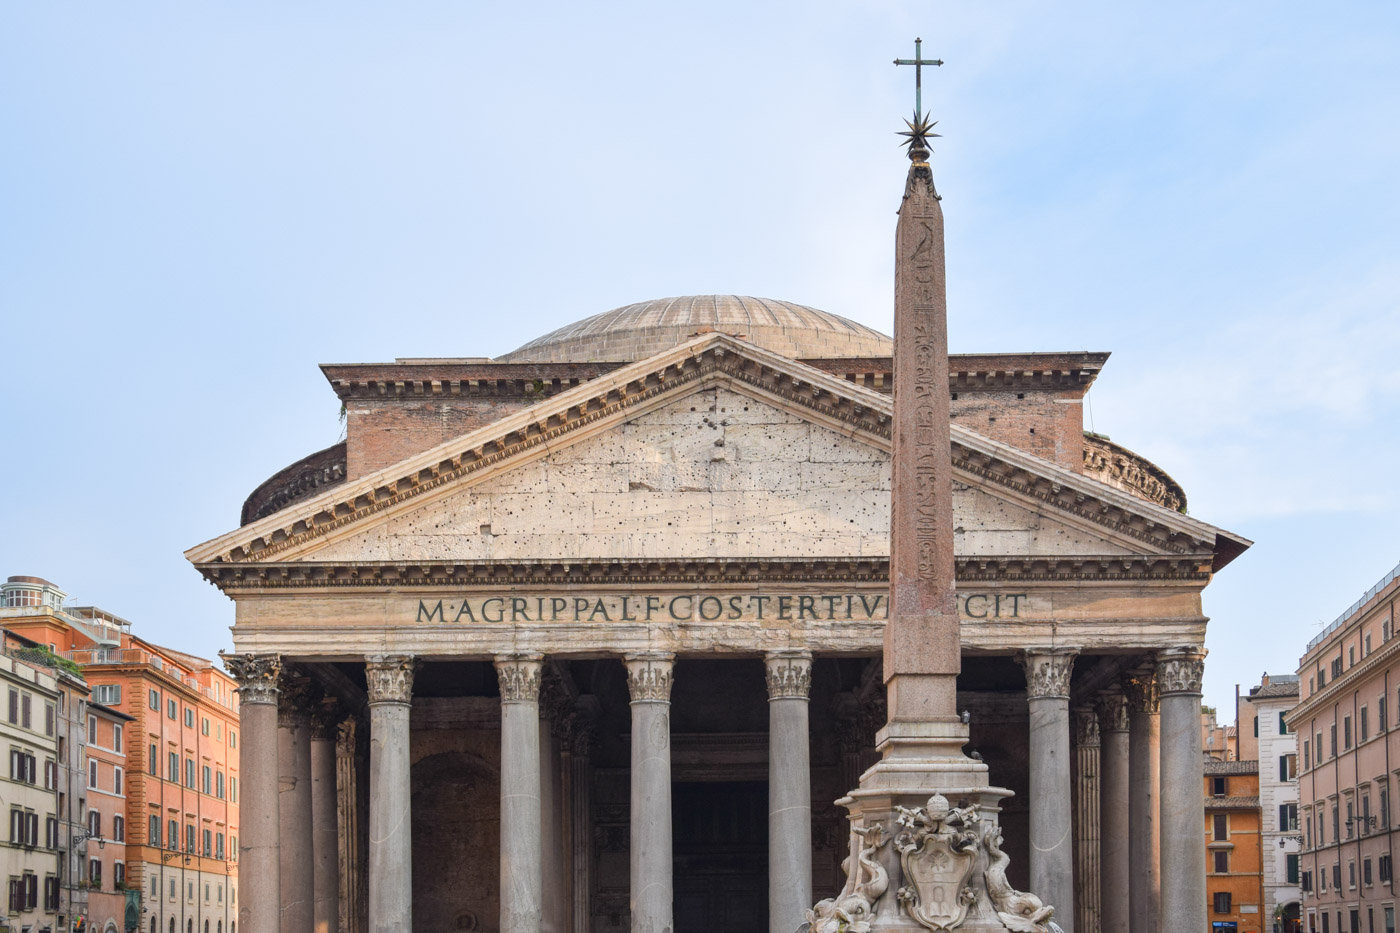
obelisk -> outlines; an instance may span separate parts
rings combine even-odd
[[[836,933],[856,929],[884,930],[1055,931],[1052,908],[1007,885],[998,818],[1000,803],[1011,792],[989,785],[986,765],[963,754],[969,731],[957,713],[956,682],[960,667],[960,624],[956,609],[943,213],[928,161],[933,123],[918,109],[905,132],[910,163],[896,229],[893,442],[889,613],[882,648],[889,720],[876,736],[882,759],[861,777],[860,786],[837,803],[849,810],[851,827],[846,886],[837,897],[818,903],[809,916],[813,933]],[[896,64],[942,64],[922,59],[916,45],[916,60]]]

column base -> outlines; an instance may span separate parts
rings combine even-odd
[[[1013,792],[989,785],[987,765],[961,754],[968,735],[964,723],[890,723],[876,737],[885,757],[862,775],[860,786],[835,803],[850,811],[850,854],[843,864],[848,879],[839,896],[819,902],[808,914],[810,933],[874,933],[878,931],[1013,931],[1017,933],[1062,933],[1052,918],[1055,911],[1033,895],[1013,890],[1004,877],[1009,858],[1001,851],[1000,804]]]

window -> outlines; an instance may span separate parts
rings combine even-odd
[[[190,789],[196,788],[195,765],[193,759],[185,758],[185,786]]]
[[[59,848],[59,822],[56,817],[50,816],[46,818],[45,829],[45,842],[46,848],[55,849]]]
[[[1218,850],[1213,853],[1214,862],[1213,867],[1214,872],[1218,874],[1229,873],[1229,852],[1225,850]]]
[[[110,706],[120,704],[121,700],[121,686],[117,684],[107,684],[103,685],[94,685],[92,689],[92,702]]]
[[[1379,792],[1379,821],[1380,827],[1384,830],[1389,828],[1390,824],[1389,816],[1388,793],[1388,789],[1381,789]]]
[[[1352,748],[1352,720],[1349,715],[1344,717],[1343,722],[1343,750]]]
[[[1213,827],[1213,841],[1228,841],[1228,822],[1226,814],[1215,814],[1212,819]]]
[[[113,723],[113,739],[111,748],[119,752],[124,750],[123,735],[123,727],[121,723]]]
[[[1298,828],[1298,805],[1295,803],[1279,804],[1279,831],[1284,832],[1296,832]]]
[[[229,732],[229,744],[231,748],[237,748],[237,732],[231,729]]]
[[[23,728],[29,729],[32,725],[32,698],[30,694],[26,693],[22,695],[21,706],[21,716]]]
[[[155,847],[161,846],[161,822],[159,816],[154,814],[149,817],[148,840],[148,844]]]
[[[58,770],[57,763],[52,759],[46,759],[44,770],[44,785],[46,789],[56,789],[58,785]]]
[[[1216,892],[1213,897],[1213,909],[1215,913],[1222,914],[1229,914],[1231,911],[1231,894],[1228,892]]]
[[[91,745],[98,745],[98,725],[96,716],[89,715],[87,724],[88,728],[88,743]]]
[[[178,720],[178,705],[175,699],[171,699],[167,698],[167,717],[172,720]]]
[[[186,824],[186,851],[192,853],[196,852],[196,827],[192,824]]]
[[[125,842],[125,821],[123,816],[117,815],[113,817],[113,826],[112,839],[116,842]]]
[[[215,858],[224,859],[225,843],[225,837],[223,833],[217,833],[215,837]],[[219,891],[222,892],[222,887]]]
[[[1311,767],[1310,748],[1310,743],[1308,740],[1304,740],[1302,744],[1303,768],[1307,769]]]
[[[217,772],[215,784],[216,791],[215,792],[217,797],[221,799],[225,798],[225,775],[221,772]]]
[[[168,752],[168,761],[167,780],[178,783],[180,779],[180,772],[179,757],[177,753],[173,752]]]
[[[1380,855],[1378,863],[1379,880],[1383,883],[1391,881],[1391,863],[1389,855]]]
[[[50,703],[45,705],[45,736],[53,736],[55,731],[55,709],[54,705]]]
[[[98,788],[98,761],[95,759],[89,759],[88,764],[88,787],[94,789]]]
[[[203,718],[201,724],[201,731],[204,736],[210,736],[210,720],[207,718]]]
[[[1285,712],[1278,712],[1278,731],[1280,735],[1284,735],[1288,734],[1288,728],[1285,719]]]
[[[1227,780],[1223,777],[1212,777],[1212,796],[1217,797],[1223,797],[1227,795]]]
[[[1372,873],[1372,861],[1369,857],[1363,860],[1362,869],[1362,881],[1365,886],[1370,886],[1373,884]]]
[[[1346,820],[1347,838],[1350,839],[1354,834],[1355,825],[1354,814],[1354,805],[1349,801],[1346,805]]]
[[[150,744],[148,756],[148,771],[151,776],[158,776],[158,767],[157,765],[158,751],[156,744]]]
[[[1333,888],[1337,890],[1341,890],[1341,874],[1339,863],[1332,866],[1332,876]]]
[[[208,765],[202,766],[202,792],[206,794],[212,794],[213,790],[212,779],[212,770]]]
[[[1257,738],[1259,737],[1259,718],[1256,714],[1253,718],[1253,729],[1254,737]]]
[[[124,773],[122,768],[118,767],[114,767],[113,780],[113,793],[121,796],[124,792],[123,782],[124,784]]]
[[[1348,880],[1349,888],[1354,889],[1356,888],[1356,866],[1354,861],[1348,862]]]
[[[232,803],[238,803],[238,778],[235,776],[230,776],[230,798]]]
[[[118,861],[114,863],[113,880],[115,889],[120,890],[124,887],[126,881],[125,872],[125,866],[123,862]]]
[[[159,711],[160,707],[160,695],[158,691],[152,688],[149,692],[148,705],[151,710]]]
[[[1279,766],[1279,778],[1280,782],[1289,782],[1294,776],[1293,755],[1283,755],[1278,758]]]
[[[202,832],[202,854],[207,857],[212,856],[213,852],[213,835],[211,830],[206,828]],[[1369,860],[1367,864],[1369,867]]]
[[[101,827],[101,813],[95,809],[88,812],[87,827],[88,833],[97,838],[102,838]]]
[[[1335,722],[1330,725],[1330,757],[1336,757],[1338,749],[1337,744],[1337,727]]]
[[[1384,695],[1377,699],[1377,731],[1381,732],[1385,731],[1388,725],[1387,716],[1387,699]]]
[[[1368,707],[1362,706],[1359,712],[1359,728],[1360,730],[1359,741],[1364,742],[1368,740],[1369,736],[1369,711]]]
[[[194,728],[194,709],[187,707],[185,709],[185,727]]]
[[[101,889],[102,863],[100,859],[93,858],[89,860],[89,867],[88,880],[94,888]]]
[[[176,820],[168,820],[167,847],[171,850],[178,850],[179,846],[179,827]]]
[[[49,912],[53,912],[59,910],[59,893],[60,889],[59,880],[56,876],[47,876],[45,879],[44,894],[44,909]]]

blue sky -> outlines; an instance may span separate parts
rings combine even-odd
[[[568,321],[639,299],[705,291],[772,296],[808,303],[890,331],[893,221],[905,169],[893,134],[912,107],[912,75],[889,60],[910,55],[915,34],[948,65],[926,78],[925,99],[945,134],[933,159],[947,218],[951,344],[954,351],[1112,350],[1092,397],[1093,427],[1158,462],[1187,487],[1192,514],[1259,542],[1211,585],[1207,701],[1223,704],[1265,670],[1291,672],[1306,640],[1400,560],[1395,472],[1400,389],[1400,191],[1400,5],[1392,3],[820,2],[795,3],[11,3],[0,10],[0,316],[3,321],[0,574],[35,573],[135,622],[146,637],[209,655],[227,644],[233,606],[184,563],[182,549],[234,527],[243,496],[276,469],[338,439],[337,403],[316,363],[499,354]]]

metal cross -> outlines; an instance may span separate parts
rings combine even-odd
[[[916,69],[916,114],[922,114],[921,99],[921,73],[923,65],[938,66],[943,64],[942,60],[921,59],[921,38],[916,38],[916,51],[914,59],[894,59],[894,65],[913,65]]]

